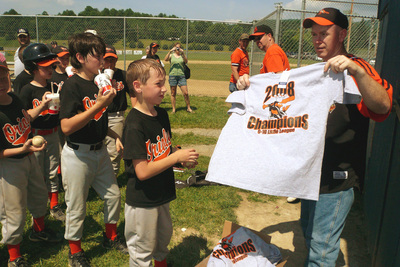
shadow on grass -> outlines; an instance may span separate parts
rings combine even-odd
[[[207,242],[206,238],[201,237],[193,235],[184,238],[180,244],[171,249],[169,254],[167,258],[167,262],[171,262],[174,267],[188,267],[197,265],[200,262],[212,252],[212,250],[209,250],[207,246]]]

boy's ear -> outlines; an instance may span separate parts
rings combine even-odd
[[[133,82],[133,88],[135,92],[140,94],[142,92],[141,83],[140,81],[136,80],[134,81]]]
[[[85,62],[85,59],[82,55],[81,53],[80,55],[79,51],[77,54],[76,52],[76,57],[77,59],[81,64]]]

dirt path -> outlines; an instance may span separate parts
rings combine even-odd
[[[280,197],[276,202],[262,203],[248,201],[245,193],[241,193],[243,200],[240,205],[235,211],[239,224],[255,230],[264,232],[272,237],[272,243],[279,247],[284,258],[288,259],[286,267],[295,267],[302,266],[306,258],[306,249],[302,232],[299,221],[300,215],[300,203],[290,204],[286,202],[286,198]],[[355,202],[347,220],[341,239],[341,251],[338,258],[337,266],[363,267],[369,266],[370,256],[367,250],[367,246],[365,224],[362,205],[361,195],[356,193]],[[200,135],[218,137],[221,131],[216,129],[204,129],[195,128],[191,129],[172,129],[172,133],[178,133],[182,134],[192,132],[196,135]],[[216,145],[195,145],[193,146],[202,155],[207,156],[211,156]]]

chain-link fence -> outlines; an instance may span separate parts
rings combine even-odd
[[[119,55],[118,67],[125,70],[130,62],[140,58],[145,55],[145,47],[152,42],[157,42],[160,46],[158,54],[160,58],[164,58],[170,48],[177,42],[181,43],[187,54],[192,72],[192,77],[188,82],[189,91],[199,95],[225,96],[229,94],[228,86],[231,73],[230,60],[231,53],[238,45],[238,39],[243,32],[251,33],[256,25],[265,24],[271,27],[274,31],[275,40],[287,54],[292,68],[319,62],[312,45],[310,30],[302,27],[303,18],[314,16],[317,11],[325,7],[332,6],[339,8],[349,17],[349,32],[346,42],[347,51],[372,62],[375,58],[378,36],[379,22],[374,16],[377,10],[377,3],[361,3],[356,0],[349,2],[338,0],[334,1],[302,0],[304,5],[299,9],[284,7],[280,4],[276,4],[276,10],[262,19],[253,23],[181,19],[177,18],[143,17],[106,17],[96,16],[92,17],[68,16],[46,16],[42,15],[26,16],[0,15],[0,50],[3,49],[9,63],[14,61],[14,54],[19,45],[16,36],[17,29],[23,27],[29,30],[32,42],[49,43],[56,40],[59,45],[67,46],[68,37],[75,33],[82,32],[88,29],[94,29],[109,44],[115,47]],[[251,74],[257,74],[265,53],[253,43],[249,47]],[[166,64],[166,70],[169,71],[169,64]]]
[[[317,61],[321,60],[315,53],[313,47],[311,37],[311,30],[302,28],[302,22],[305,18],[315,16],[316,12],[326,7],[334,7],[339,9],[348,16],[349,23],[348,34],[345,43],[346,50],[351,53],[363,58],[373,64],[375,63],[377,43],[379,32],[379,22],[376,17],[378,4],[376,0],[354,0],[350,1],[336,0],[302,0],[302,5],[300,9],[291,9],[290,6],[283,7],[280,3],[276,4],[276,10],[264,18],[256,22],[254,26],[265,24],[271,27],[274,31],[275,40],[287,54],[292,68],[319,62]],[[254,43],[252,49],[252,63],[251,74],[255,74],[259,73],[259,68],[262,62],[265,52],[261,52]]]

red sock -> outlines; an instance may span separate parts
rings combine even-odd
[[[57,171],[58,176],[60,173],[61,175],[61,165],[59,165]]]
[[[154,267],[167,267],[167,263],[165,258],[163,261],[158,261],[154,260]]]
[[[13,261],[18,258],[22,256],[20,253],[20,244],[16,244],[18,245],[7,245],[8,253],[9,251],[10,261]]]
[[[70,252],[71,250],[71,255],[72,255],[81,251],[83,251],[81,247],[81,240],[75,241],[73,241],[69,240],[68,243],[69,241]]]
[[[117,236],[117,225],[115,224],[107,224],[106,222],[105,226],[106,230],[106,235],[108,239],[114,240]]]
[[[43,216],[39,218],[33,218],[33,227],[35,231],[36,232],[40,232],[44,230],[45,229],[44,222],[44,216]]]
[[[58,191],[56,192],[51,192],[49,193],[50,205],[50,209],[53,209],[54,207],[54,206],[58,205]]]

